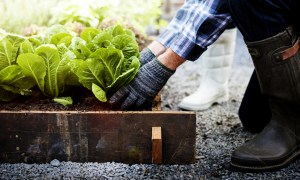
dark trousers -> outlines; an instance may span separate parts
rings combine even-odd
[[[235,24],[242,34],[245,40],[249,42],[257,41],[271,37],[285,30],[290,25],[299,26],[300,21],[295,17],[299,17],[300,11],[300,0],[227,0],[227,7]],[[270,120],[271,116],[271,110],[270,110],[268,97],[262,94],[261,91],[258,79],[254,70],[248,85],[239,110],[239,117],[245,129],[255,132],[260,132]]]
[[[299,10],[300,6],[300,0],[227,0],[227,7],[235,24],[242,34],[246,41],[257,41],[268,38],[277,34],[283,31],[290,25],[298,25],[300,21],[298,19],[300,12]]]
[[[244,129],[253,132],[259,132],[267,125],[271,118],[271,112],[269,104],[269,100],[267,96],[262,94],[261,91],[258,79],[256,75],[256,72],[254,71],[251,77],[240,106],[239,111],[239,117],[243,125]]]

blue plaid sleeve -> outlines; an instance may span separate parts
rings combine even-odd
[[[216,41],[221,34],[232,21],[232,20],[228,12],[224,11],[224,0],[186,0],[185,4],[177,11],[176,15],[169,24],[167,28],[160,35],[157,40],[161,43],[166,47],[171,49],[177,54],[183,58],[187,60],[191,60],[193,61],[199,58],[199,57],[207,48],[211,44]]]

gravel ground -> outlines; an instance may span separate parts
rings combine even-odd
[[[230,101],[219,105],[214,105],[211,109],[201,112],[197,112],[197,160],[195,164],[187,165],[158,165],[140,164],[130,165],[112,162],[104,163],[84,163],[62,162],[55,160],[48,164],[0,164],[0,179],[101,179],[300,179],[300,160],[279,171],[263,173],[244,173],[232,171],[229,166],[230,156],[234,148],[242,144],[256,135],[244,131],[238,118],[237,112],[245,89],[253,69],[250,57],[239,35],[238,34],[236,52],[229,83],[230,93]],[[169,81],[162,92],[162,110],[180,110],[177,106],[181,99],[194,91],[197,87],[201,80],[201,71],[199,73],[200,61],[193,63],[189,62],[180,67],[175,74]]]

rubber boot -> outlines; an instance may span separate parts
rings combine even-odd
[[[272,116],[270,121],[263,131],[254,138],[235,150],[232,155],[231,160],[231,166],[239,170],[250,171],[269,171],[284,167],[299,157],[300,153],[300,64],[299,37],[297,32],[294,28],[290,27],[283,32],[273,37],[257,42],[245,42],[251,55],[259,81],[262,93],[268,96],[270,100],[270,105]]]
[[[215,103],[220,103],[224,102],[228,100],[228,81],[230,73],[231,65],[233,60],[234,52],[236,41],[236,36],[237,30],[234,28],[225,31],[214,44],[211,45],[207,50],[201,57],[203,75],[200,86],[198,88],[194,93],[189,96],[184,98],[179,105],[180,108],[187,110],[191,110],[195,111],[208,109],[210,107]]]

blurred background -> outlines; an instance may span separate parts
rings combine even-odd
[[[177,9],[183,4],[184,0],[145,0],[141,1],[133,0],[128,0],[124,1],[118,0],[87,0],[83,1],[77,0],[15,0],[0,0],[0,28],[8,32],[26,35],[30,35],[35,34],[47,27],[56,24],[61,24],[69,26],[77,30],[83,27],[101,27],[118,22],[119,23],[129,24],[132,26],[144,36],[146,32],[150,34],[158,33],[160,28],[166,26],[168,20],[170,20],[174,15]]]

